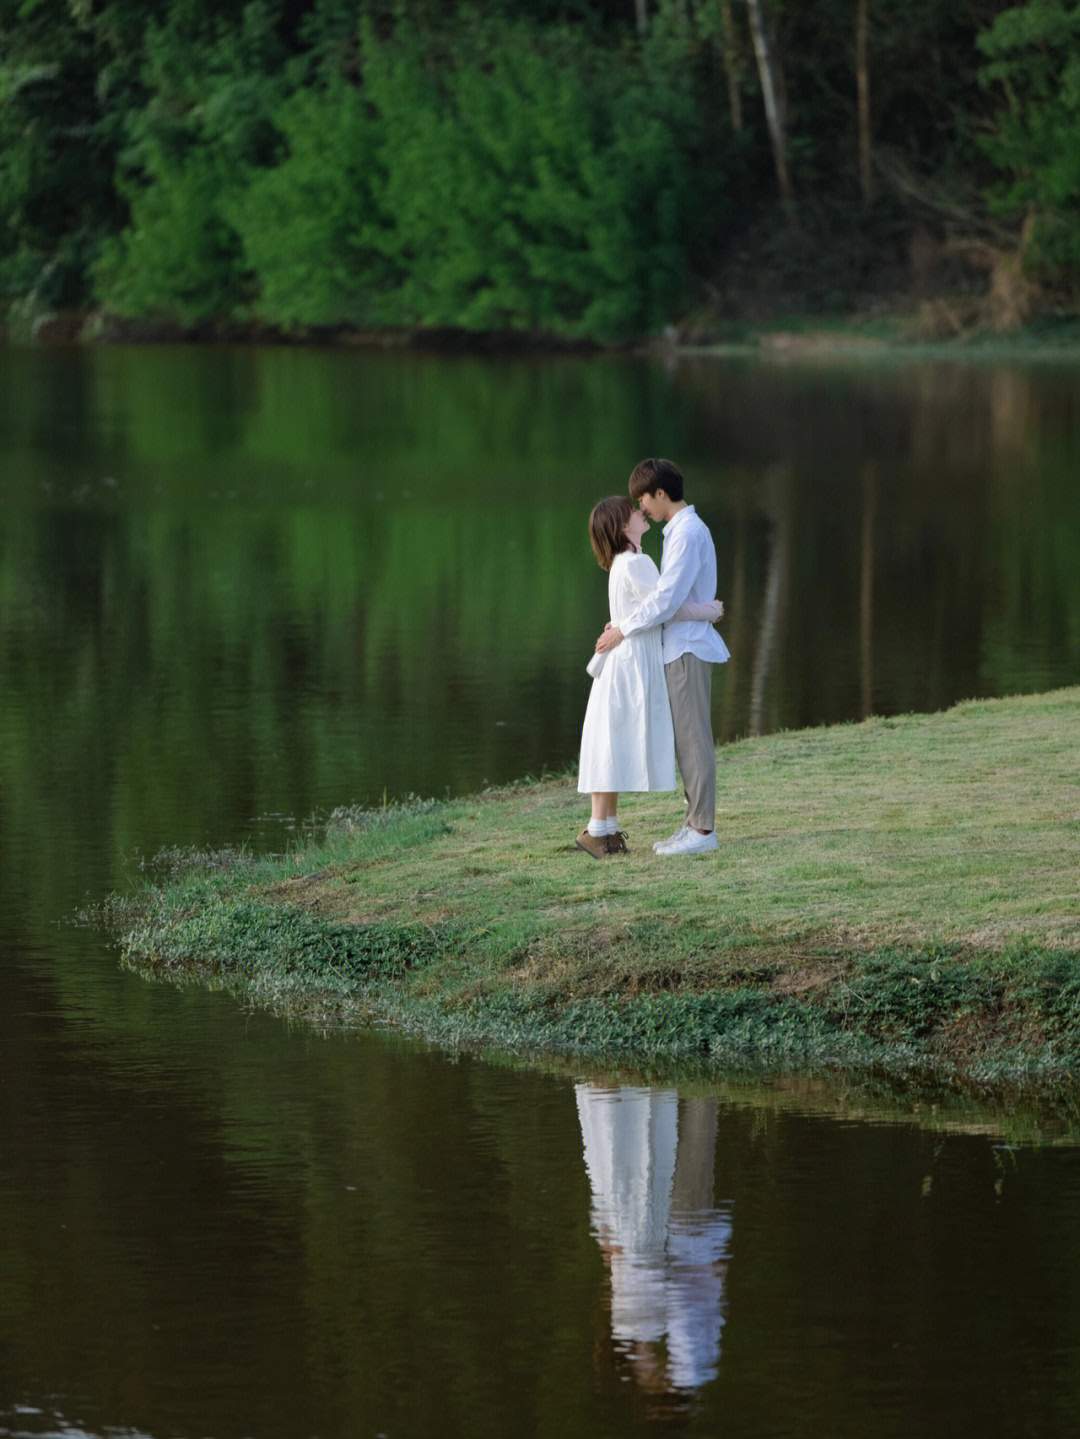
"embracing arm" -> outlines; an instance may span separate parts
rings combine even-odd
[[[684,602],[672,617],[670,622],[699,621],[715,624],[723,617],[724,611],[723,601],[715,600],[698,602],[688,600]],[[618,644],[625,637],[622,629],[608,624],[597,642],[596,651],[603,653]]]
[[[596,648],[602,653],[618,644],[625,636],[676,620],[701,619],[713,624],[720,616],[710,611],[706,613],[684,612],[698,567],[696,548],[686,533],[679,533],[669,538],[665,552],[665,568],[649,591],[641,595],[640,603],[620,625],[609,627],[599,639]]]
[[[650,593],[646,594],[636,608],[623,621],[620,627],[624,636],[665,624],[675,619],[680,608],[688,600],[697,569],[697,557],[685,529],[682,528],[665,541],[664,568]]]

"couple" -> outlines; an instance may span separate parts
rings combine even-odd
[[[714,831],[716,765],[710,713],[711,665],[729,659],[727,647],[712,627],[724,610],[715,599],[717,557],[707,528],[684,498],[684,479],[676,465],[664,459],[648,459],[637,465],[629,480],[630,499],[615,497],[599,502],[590,516],[590,541],[601,567],[609,571],[610,623],[599,638],[588,670],[594,676],[583,728],[577,790],[591,795],[591,819],[575,844],[597,859],[627,851],[617,820],[618,791],[676,790],[675,762],[677,757],[687,802],[686,821],[671,837],[652,845],[662,855],[700,855],[719,848]],[[651,521],[665,525],[661,572],[639,547]]]

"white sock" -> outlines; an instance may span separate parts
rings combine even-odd
[[[587,826],[588,833],[595,837],[602,837],[608,833],[606,820],[600,820],[590,819]]]
[[[613,835],[617,833],[618,829],[618,822],[616,816],[610,816],[606,822],[606,834]]]

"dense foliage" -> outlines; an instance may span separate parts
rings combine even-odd
[[[719,293],[724,257],[779,231],[810,246],[820,267],[867,269],[887,251],[898,257],[916,223],[944,238],[957,229],[1026,239],[1029,260],[1066,289],[1080,262],[1080,74],[1076,53],[1080,6],[1061,0],[971,0],[947,7],[930,0],[821,0],[810,8],[785,0],[536,0],[468,9],[449,0],[156,0],[152,1],[0,0],[0,290],[25,314],[100,304],[120,314],[185,322],[254,319],[289,327],[414,324],[543,329],[599,337],[659,330]]]
[[[1008,102],[993,136],[986,141],[986,149],[1008,178],[994,191],[993,202],[1005,215],[1026,212],[1032,217],[1032,246],[1039,262],[1073,271],[1080,267],[1080,4],[1069,5],[1060,0],[1029,0],[1028,4],[1005,11],[978,41],[989,60],[984,76],[1002,88]]]

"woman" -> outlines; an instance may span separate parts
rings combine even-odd
[[[617,830],[618,791],[673,790],[677,788],[673,731],[662,659],[660,627],[634,634],[589,664],[594,677],[583,727],[578,780],[578,792],[591,794],[591,819],[575,843],[595,858],[626,852],[625,836]],[[617,625],[644,601],[657,583],[660,574],[652,560],[641,552],[641,539],[651,526],[628,497],[616,496],[601,501],[590,514],[589,529],[591,545],[602,568],[609,571],[609,604],[612,625]],[[687,602],[674,617],[678,620],[719,620],[723,604],[713,601],[702,604]]]

